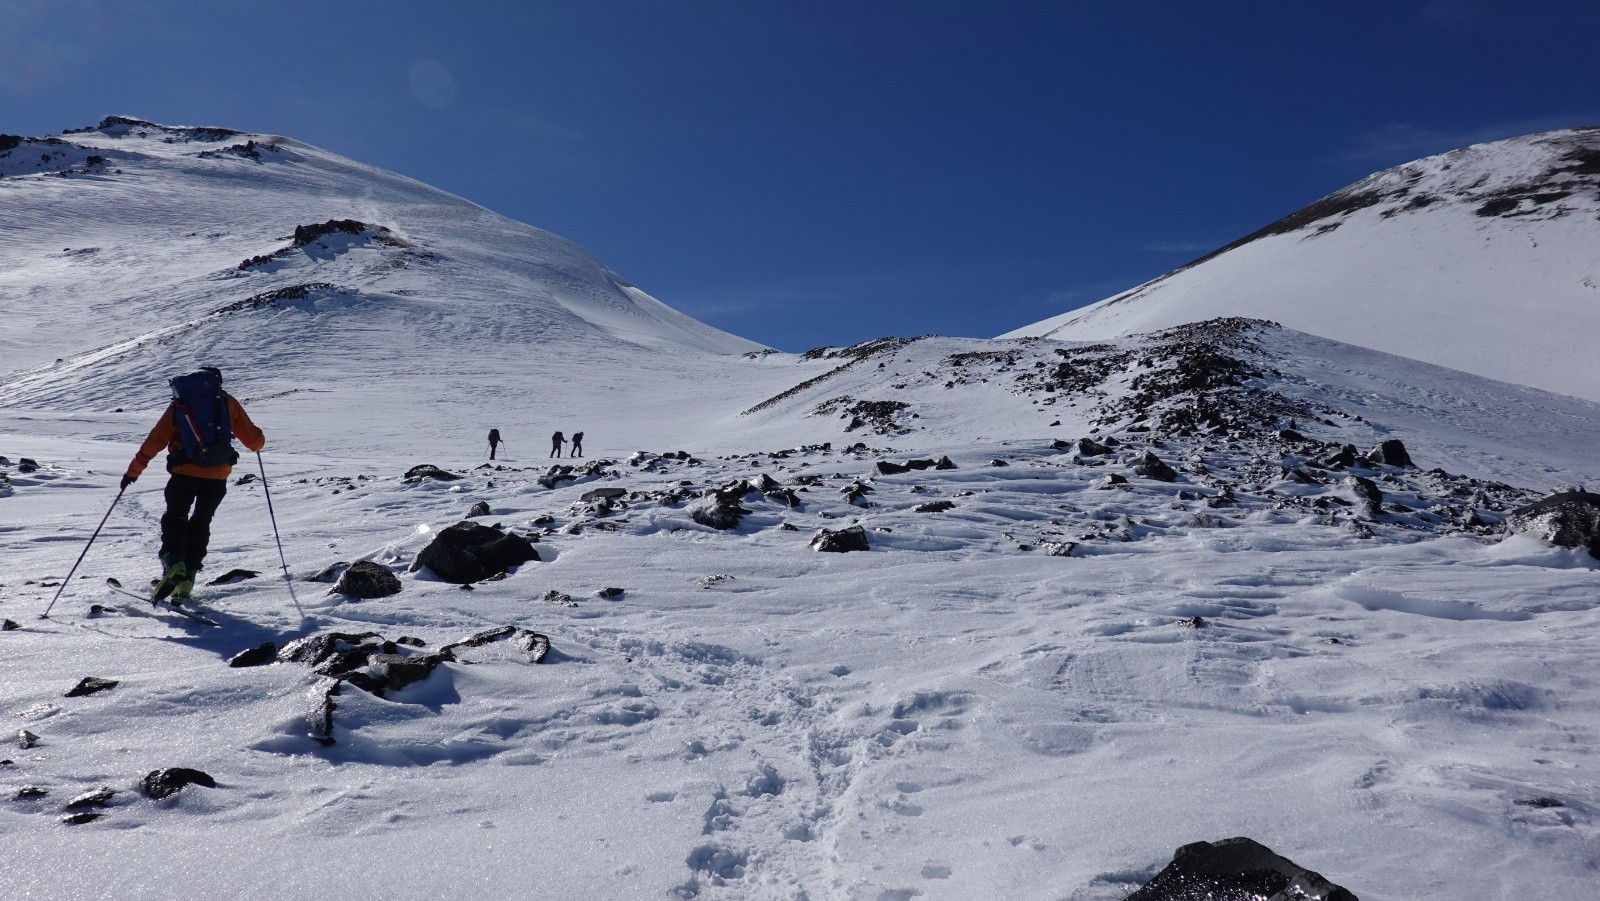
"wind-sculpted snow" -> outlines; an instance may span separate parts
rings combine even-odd
[[[1463,148],[1374,174],[1165,275],[1094,305],[1014,330],[1002,337],[1047,336],[1065,340],[1098,340],[1220,316],[1248,316],[1276,320],[1299,330],[1549,391],[1600,400],[1600,370],[1592,365],[1590,349],[1600,324],[1600,127],[1557,131]]]

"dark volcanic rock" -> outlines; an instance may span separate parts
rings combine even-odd
[[[730,530],[738,527],[743,517],[752,511],[739,504],[744,495],[750,493],[750,486],[742,481],[731,484],[719,489],[709,490],[687,508],[690,516],[697,523],[719,530]]]
[[[1356,896],[1347,890],[1277,854],[1252,839],[1237,837],[1214,842],[1196,842],[1179,848],[1170,864],[1145,886],[1127,897],[1126,901],[1357,901]]]
[[[427,566],[441,580],[458,584],[476,582],[507,571],[512,567],[539,559],[537,552],[525,537],[464,520],[440,532],[432,542],[419,553],[411,568],[413,572]]]
[[[451,655],[456,648],[479,647],[488,643],[509,638],[525,655],[529,663],[537,664],[543,662],[550,649],[549,638],[541,633],[514,626],[503,626],[477,633],[465,639],[445,645],[440,651],[440,655]]]
[[[1091,483],[1091,487],[1098,490],[1107,490],[1117,486],[1129,484],[1128,479],[1124,476],[1118,473],[1109,473],[1096,479]]]
[[[1350,476],[1343,483],[1349,486],[1360,502],[1362,515],[1369,519],[1378,517],[1382,512],[1383,493],[1372,480],[1359,476]]]
[[[228,666],[236,668],[241,668],[259,666],[271,664],[277,662],[277,646],[273,641],[268,641],[238,653],[228,660]]]
[[[74,797],[65,804],[65,809],[70,810],[81,809],[91,807],[101,807],[108,806],[110,799],[116,795],[117,791],[107,787],[100,788],[88,791]]]
[[[911,470],[908,466],[903,465],[884,460],[881,460],[876,463],[876,468],[879,474],[887,475],[902,474]]]
[[[370,561],[358,561],[345,569],[331,591],[354,598],[367,599],[386,597],[400,592],[402,588],[400,581],[388,568]]]
[[[1152,451],[1147,450],[1134,460],[1130,468],[1137,474],[1143,477],[1165,482],[1175,482],[1178,475],[1175,470],[1157,457]]]
[[[839,552],[866,551],[870,549],[864,528],[858,525],[839,530],[820,529],[811,542],[812,549],[821,552]]]
[[[953,470],[958,468],[956,464],[947,456],[942,456],[935,464],[934,469],[939,470]]]
[[[586,503],[601,500],[613,500],[627,497],[628,489],[617,487],[598,487],[590,490],[581,495],[580,500]]]
[[[404,480],[412,483],[419,482],[425,479],[432,479],[444,481],[459,480],[464,476],[449,472],[431,464],[421,464],[411,468],[405,473]]]
[[[65,697],[77,697],[90,695],[113,688],[118,685],[120,681],[93,677],[85,677],[73,688],[66,693]]]
[[[1387,439],[1366,454],[1366,460],[1384,465],[1409,468],[1414,468],[1415,464],[1411,460],[1403,443],[1398,439]]]
[[[213,586],[230,584],[258,577],[260,573],[256,571],[235,568],[206,584]]]
[[[488,516],[492,514],[492,509],[488,502],[480,500],[472,505],[469,509],[466,515],[470,518],[484,516]]]
[[[917,505],[913,508],[913,512],[926,513],[935,513],[948,511],[956,506],[953,501],[945,500],[936,500]]]
[[[1530,535],[1562,547],[1586,547],[1592,556],[1600,560],[1600,495],[1581,489],[1557,492],[1528,505],[1513,510],[1507,517],[1507,527],[1510,532]]]
[[[153,799],[160,800],[177,793],[188,785],[198,785],[209,788],[217,788],[215,779],[205,772],[185,767],[173,767],[150,772],[141,780],[141,787],[145,794]]]
[[[1075,448],[1076,454],[1083,457],[1091,457],[1107,455],[1113,452],[1112,448],[1097,442],[1090,438],[1086,437],[1078,440],[1075,445],[1068,445]]]
[[[39,742],[40,737],[30,731],[24,729],[18,731],[17,738],[17,743],[20,748],[25,750],[33,747]]]
[[[393,690],[398,690],[426,678],[439,665],[450,658],[442,652],[437,654],[416,656],[394,653],[376,654],[369,659],[373,674],[383,680],[384,687]]]
[[[321,583],[335,583],[343,573],[351,565],[347,562],[339,561],[329,565],[313,576],[309,577],[309,581]]]
[[[20,628],[19,624],[9,619],[0,619],[0,631],[12,631]]]

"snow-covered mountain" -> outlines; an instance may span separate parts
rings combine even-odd
[[[503,411],[502,429],[525,435],[524,424],[558,418],[581,429],[592,387],[621,367],[685,382],[685,390],[715,392],[694,369],[703,360],[761,348],[676,312],[630,284],[572,242],[401,176],[293,140],[208,127],[168,126],[113,116],[96,126],[46,138],[0,138],[0,405],[150,409],[164,403],[166,378],[203,363],[221,365],[233,383],[257,398],[295,392],[294,409],[326,405],[356,412],[393,394],[408,397],[412,413],[398,421],[364,423],[394,439],[420,428],[452,428],[464,394]]]
[[[1600,401],[1600,374],[1594,336],[1600,335],[1600,126],[1549,132],[1468,147],[1376,173],[1162,277],[1105,300],[1013,331],[1002,337],[1048,336],[1064,340],[1096,340],[1221,316],[1248,316],[1278,321],[1295,329],[1514,383]]]
[[[1186,843],[1246,834],[1372,901],[1587,897],[1600,838],[1600,685],[1587,675],[1600,651],[1600,559],[1507,530],[1513,509],[1560,486],[1599,482],[1600,405],[1241,317],[1104,340],[891,338],[794,355],[761,351],[658,307],[569,243],[391,175],[282,139],[109,121],[101,131],[11,146],[64,163],[65,176],[7,170],[0,198],[31,198],[0,229],[40,238],[9,253],[0,335],[37,364],[0,374],[0,708],[16,746],[0,755],[1,889],[20,897],[489,897],[779,899],[1017,898],[1122,901]],[[113,503],[122,470],[164,400],[164,376],[217,357],[268,439],[263,465],[295,593],[285,584],[261,480],[230,483],[196,596],[215,628],[117,594],[154,574],[162,478],[153,471]],[[424,546],[464,519],[528,540],[539,558],[464,587],[417,563]],[[356,562],[393,576],[399,593],[358,599],[324,581]],[[542,438],[555,428],[587,431],[588,458],[548,460]],[[144,777],[177,766],[213,777],[160,798]],[[168,223],[202,198],[205,231]],[[510,442],[490,464],[482,436],[493,426]],[[407,477],[422,462],[459,478]],[[228,663],[269,641],[254,667]]]

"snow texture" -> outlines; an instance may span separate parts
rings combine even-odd
[[[0,709],[19,741],[0,757],[0,827],[8,841],[0,886],[16,897],[187,897],[954,898],[1121,899],[1157,874],[1180,845],[1246,835],[1371,901],[1588,897],[1600,871],[1600,682],[1600,559],[1503,530],[1507,513],[1567,485],[1595,484],[1600,406],[1251,320],[1231,318],[1109,341],[898,339],[799,356],[762,352],[657,305],[573,245],[422,186],[284,138],[117,120],[61,138],[116,158],[121,174],[6,172],[0,390],[0,609]],[[206,574],[242,568],[267,575],[195,590],[215,629],[144,607],[102,587],[108,575],[134,586],[155,573],[161,478],[155,471],[127,490],[69,586],[59,585],[111,503],[122,469],[164,403],[163,379],[213,360],[268,437],[262,466],[240,466],[215,523]],[[483,501],[493,512],[473,520],[530,538],[540,558],[465,588],[409,568],[423,547]],[[386,567],[404,590],[369,600],[328,591],[343,563]],[[812,536],[858,526],[866,552],[816,553]],[[209,775],[157,800],[140,786],[174,767]],[[549,460],[545,435],[585,431],[588,458]],[[303,620],[280,573],[261,474],[265,472]],[[294,227],[347,219],[385,229],[336,230],[293,248]],[[1370,463],[1368,450],[1398,438],[1415,467]],[[732,505],[746,511],[720,529],[693,514]],[[86,676],[117,681],[114,689],[65,697]],[[484,435],[494,426],[508,441],[490,464]],[[404,478],[424,462],[462,478]],[[237,306],[293,285],[331,285]]]

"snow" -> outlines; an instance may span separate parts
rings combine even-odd
[[[1064,340],[1091,340],[1143,332],[1218,316],[1263,317],[1296,329],[1509,382],[1600,401],[1600,368],[1592,365],[1593,336],[1600,333],[1600,198],[1593,174],[1575,174],[1573,154],[1600,154],[1600,129],[1551,132],[1465,148],[1384,171],[1335,193],[1333,199],[1374,193],[1384,200],[1349,212],[1329,214],[1287,232],[1263,236],[1105,300],[1007,333],[1006,338],[1047,335]],[[1514,201],[1510,211],[1485,216],[1488,203]]]
[[[1334,471],[1312,486],[1283,475],[1312,455],[1275,439],[1141,433],[1116,404],[1162,363],[1162,337],[1119,341],[1127,365],[1076,394],[1028,381],[1086,349],[1070,343],[927,338],[814,359],[765,354],[659,307],[573,247],[307,146],[275,140],[387,198],[366,212],[310,202],[337,180],[240,178],[236,188],[281,213],[248,248],[166,250],[153,226],[198,188],[180,154],[146,171],[151,202],[101,226],[122,255],[100,297],[74,293],[89,281],[7,239],[5,340],[28,344],[34,362],[0,377],[0,613],[21,627],[0,634],[0,714],[41,741],[0,754],[0,819],[9,855],[0,886],[18,897],[561,897],[1122,899],[1188,842],[1247,834],[1369,900],[1588,896],[1600,864],[1600,688],[1590,676],[1600,645],[1600,560],[1523,537],[1458,527],[1447,511],[1466,503],[1493,520],[1492,503],[1595,480],[1600,406],[1285,329],[1246,328],[1249,384],[1317,412],[1296,427],[1322,442],[1403,440],[1421,469],[1366,468],[1390,506],[1359,538],[1351,508],[1312,501],[1348,491]],[[132,587],[155,574],[160,472],[128,489],[48,620],[41,613],[115,495],[118,477],[162,405],[161,378],[214,358],[269,440],[262,458],[304,622],[282,580],[261,484],[229,484],[198,595],[218,629],[141,608],[102,586],[109,575]],[[336,630],[422,638],[426,650],[504,624],[548,634],[552,653],[536,666],[502,643],[472,649],[387,700],[344,686],[329,746],[310,737],[307,716],[327,682],[302,663],[231,669],[226,659],[261,642]],[[479,521],[537,535],[541,561],[469,591],[405,569],[418,550],[479,500],[492,507]],[[272,273],[219,274],[243,258],[283,247],[285,228],[348,213],[401,234],[417,255],[376,275],[370,258],[408,250],[366,240]],[[81,179],[0,180],[47,247],[66,246],[89,199],[61,193]],[[795,491],[800,507],[750,491],[739,527],[721,532],[694,522],[689,497],[765,474]],[[405,590],[386,599],[351,601],[306,578],[337,560],[392,566]],[[545,434],[585,430],[588,459],[613,463],[548,488]],[[155,802],[137,790],[144,774],[171,765],[200,768],[219,782]],[[315,282],[342,286],[237,314],[210,311],[277,286]],[[102,785],[119,791],[96,822],[61,824],[67,799]],[[859,522],[872,550],[844,555],[812,552],[811,536]],[[1051,444],[1092,433],[1124,440],[1115,456],[1081,459]],[[1147,446],[1181,471],[1173,484],[1137,477],[1128,461]],[[947,456],[958,468],[878,475],[875,462]],[[478,224],[416,226],[420,196]],[[465,475],[454,483],[400,479],[424,461]],[[71,700],[64,693],[86,675],[120,680],[115,689]],[[845,431],[859,401],[907,404]],[[580,499],[597,486],[630,492],[608,513]],[[202,583],[236,566],[264,575],[221,587]],[[50,312],[31,311],[13,292],[37,283]],[[492,426],[510,442],[489,465],[482,437]],[[561,258],[534,273],[524,239]],[[1238,506],[1211,506],[1223,482],[1237,486]],[[1110,472],[1130,478],[1125,489],[1095,487]],[[873,489],[857,504],[840,492],[857,483]]]

